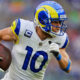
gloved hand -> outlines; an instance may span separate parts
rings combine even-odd
[[[49,52],[52,53],[56,58],[58,56],[59,52],[59,48],[58,44],[54,43],[51,43],[49,48]]]

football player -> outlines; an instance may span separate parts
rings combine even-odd
[[[66,47],[69,41],[68,37],[66,32],[65,32],[67,27],[65,23],[64,23],[67,19],[66,14],[64,10],[60,4],[54,1],[44,1],[46,2],[42,2],[36,9],[35,13],[35,17],[34,22],[28,20],[20,19],[20,18],[15,20],[10,27],[0,30],[0,39],[6,41],[13,41],[14,43],[12,51],[12,60],[11,64],[9,68],[9,70],[2,80],[43,80],[46,69],[50,60],[54,55],[59,64],[61,69],[66,72],[70,72],[71,68],[71,61],[66,51]]]

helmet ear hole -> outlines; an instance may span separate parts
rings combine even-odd
[[[51,31],[51,27],[49,25],[45,27],[44,26],[44,30],[47,32],[50,32]]]

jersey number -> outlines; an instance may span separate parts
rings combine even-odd
[[[31,57],[33,50],[34,49],[28,46],[26,47],[27,53],[23,64],[22,69],[27,70],[27,69],[29,62],[30,58],[31,58],[30,67],[31,71],[35,72],[35,73],[40,71],[41,69],[42,71],[43,66],[44,66],[48,59],[48,56],[46,52],[42,51],[38,51],[34,54],[32,58]],[[35,63],[37,59],[41,54],[43,57],[43,62],[42,60],[41,64],[37,70],[35,67]]]

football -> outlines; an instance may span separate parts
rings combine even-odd
[[[8,69],[11,63],[11,61],[12,59],[10,50],[0,43],[0,68],[5,71]]]

